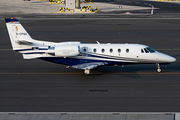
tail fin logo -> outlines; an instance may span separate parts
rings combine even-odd
[[[16,32],[18,32],[18,27],[16,25],[15,30],[16,28]]]

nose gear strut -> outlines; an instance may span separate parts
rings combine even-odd
[[[157,64],[158,67],[157,72],[160,73],[161,71],[160,66],[161,65]]]

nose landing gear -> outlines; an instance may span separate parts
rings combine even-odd
[[[161,65],[157,64],[158,67],[157,72],[160,73],[161,71],[160,66]]]
[[[90,74],[90,70],[89,69],[85,69],[84,71],[84,75],[86,75],[86,76]]]

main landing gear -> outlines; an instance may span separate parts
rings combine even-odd
[[[86,76],[90,74],[90,69],[85,69],[84,71],[84,75],[86,75]]]
[[[161,71],[160,66],[161,65],[157,64],[158,67],[157,72],[160,73]]]

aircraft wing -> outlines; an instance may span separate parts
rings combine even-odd
[[[91,62],[93,63],[88,63],[80,64],[72,66],[73,68],[80,69],[92,69],[99,66],[105,65],[109,64],[105,62]]]

